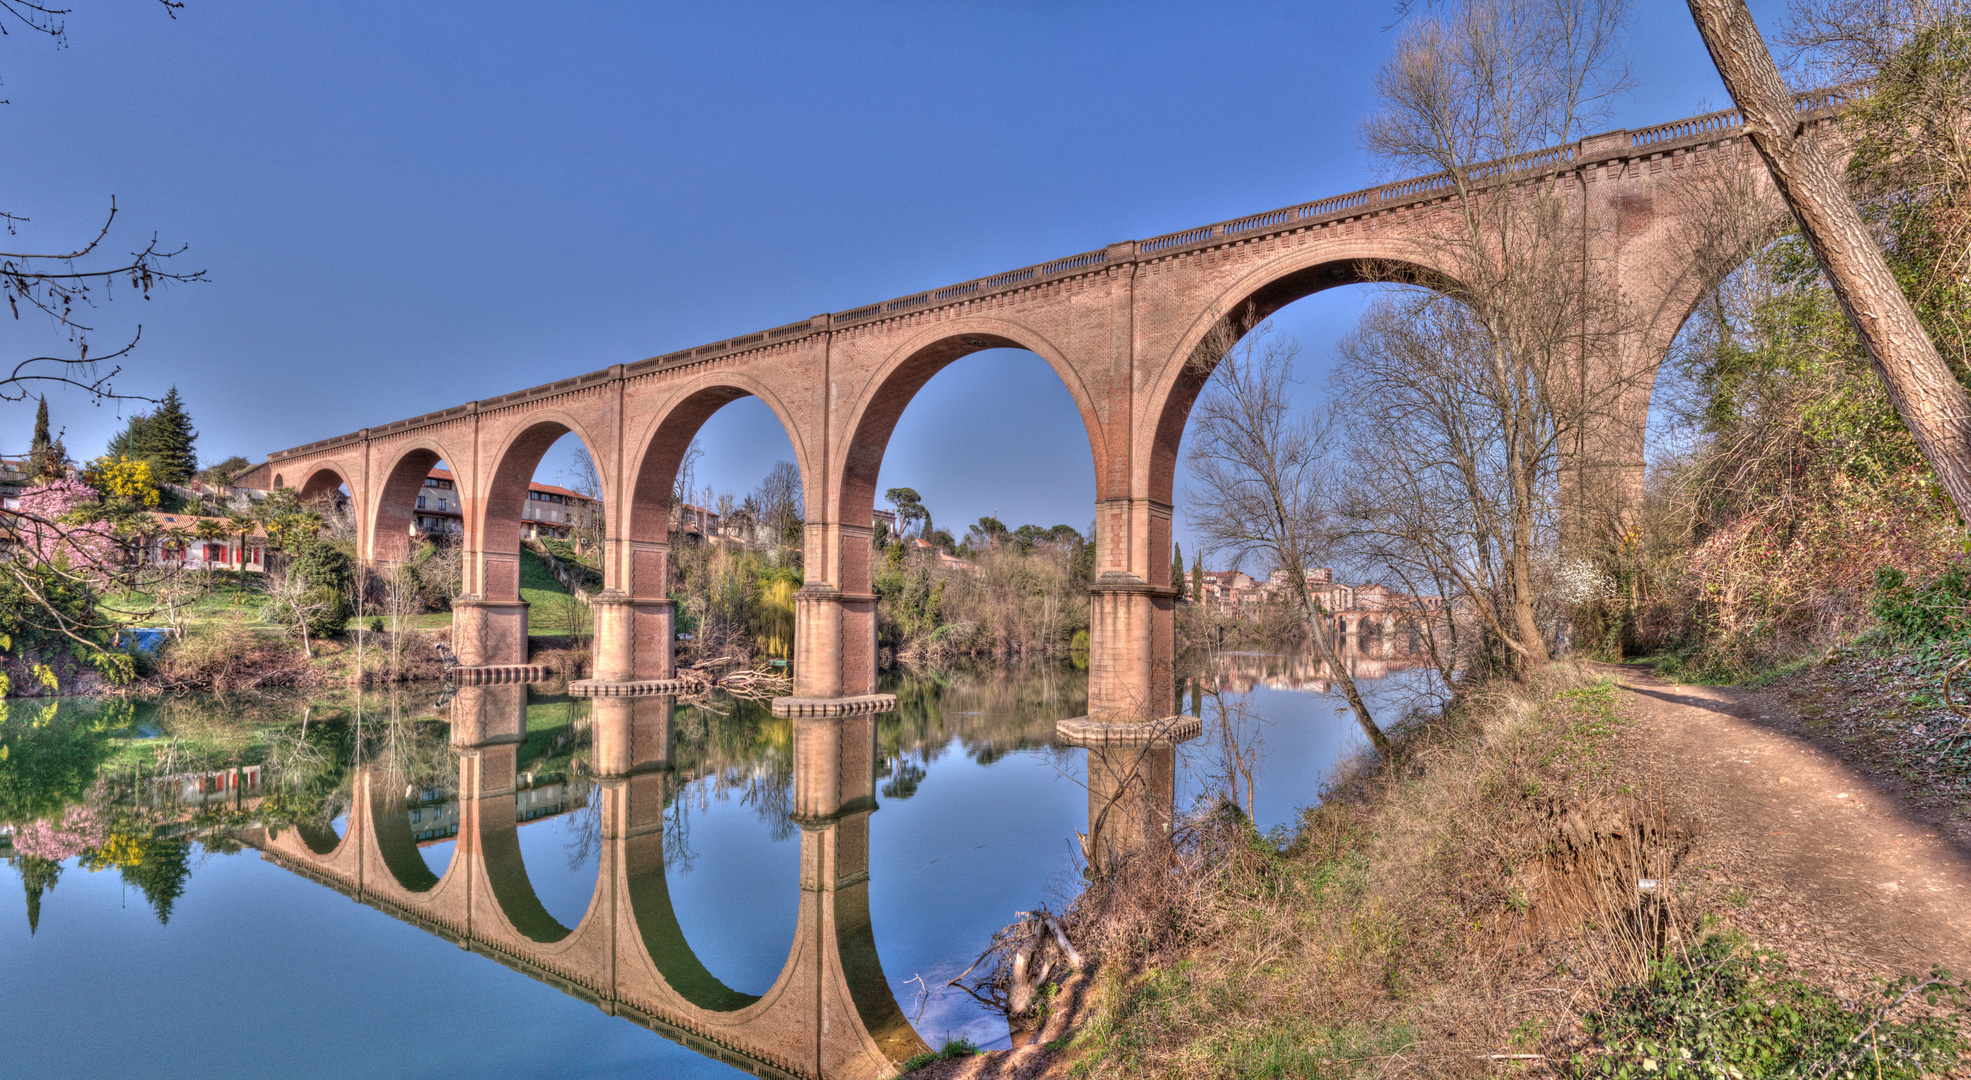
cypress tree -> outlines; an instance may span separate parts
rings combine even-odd
[[[158,410],[146,419],[136,445],[141,456],[150,460],[161,482],[182,484],[190,480],[198,468],[195,446],[197,435],[174,385],[160,404]]]
[[[40,480],[49,473],[49,455],[51,444],[49,411],[44,395],[40,398],[33,430],[28,469],[30,478]]]
[[[1192,598],[1194,602],[1201,600],[1203,596],[1203,573],[1201,559],[1201,553],[1195,554],[1191,571],[1191,580]]]
[[[1184,598],[1185,591],[1184,584],[1184,568],[1180,543],[1173,542],[1173,560],[1171,568],[1171,585],[1177,590],[1179,599]]]

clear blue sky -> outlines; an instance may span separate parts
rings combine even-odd
[[[352,2],[310,5],[194,0],[173,21],[147,3],[88,4],[68,19],[68,49],[19,31],[0,39],[1,210],[30,217],[8,248],[55,249],[93,232],[111,194],[123,210],[110,247],[127,252],[155,231],[212,280],[97,311],[104,344],[141,318],[145,339],[119,386],[154,396],[177,384],[199,427],[206,460],[268,451],[697,344],[1069,254],[1357,188],[1383,179],[1357,144],[1371,77],[1394,40],[1392,3],[747,3]],[[896,430],[881,483],[917,487],[940,523],[961,526],[989,512],[1009,522],[1089,524],[1094,489],[1086,437],[1063,387],[1030,353],[996,351],[967,357],[933,379]],[[1631,36],[1639,87],[1609,126],[1644,126],[1727,102],[1682,3],[1645,0]],[[743,494],[790,451],[764,406],[742,400],[707,424],[699,481]],[[1369,294],[1358,286],[1293,305],[1279,320],[1307,346],[1306,402],[1319,404],[1327,352]],[[56,391],[49,402],[74,454],[94,457],[120,422],[114,408]],[[24,318],[0,328],[0,356],[12,360],[56,346],[46,323]],[[0,452],[24,451],[32,407],[0,404]],[[1770,34],[1781,24],[1783,3],[1751,5]],[[551,483],[565,465],[568,438],[540,470]]]

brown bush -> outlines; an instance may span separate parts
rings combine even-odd
[[[197,626],[162,650],[152,683],[162,689],[223,691],[266,687],[305,685],[313,681],[311,665],[298,648],[281,641],[264,640],[238,611],[223,619]]]
[[[1338,779],[1284,849],[1259,834],[1229,801],[1181,824],[1172,858],[1135,859],[1088,885],[1066,916],[1076,943],[1100,963],[1072,1068],[1087,1076],[1323,1075],[1341,1066],[1373,1075],[1466,1076],[1484,1072],[1488,1053],[1550,1048],[1604,985],[1633,977],[1681,924],[1638,881],[1667,877],[1689,843],[1688,832],[1655,801],[1624,792],[1595,761],[1595,747],[1616,723],[1613,685],[1566,668],[1530,680],[1471,691],[1455,710],[1409,733],[1386,768],[1356,767]]]

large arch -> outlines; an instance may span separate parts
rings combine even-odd
[[[799,937],[790,943],[788,959],[771,987],[762,995],[748,994],[725,985],[699,958],[687,940],[671,900],[665,864],[664,829],[658,828],[625,839],[624,868],[631,917],[645,954],[666,985],[683,1000],[700,1009],[716,1013],[741,1013],[776,995],[786,985],[799,951]],[[670,774],[651,774],[630,779],[630,798],[639,799],[656,796],[668,804],[668,786],[675,781]]]
[[[463,491],[465,478],[460,459],[452,450],[433,438],[421,437],[400,445],[382,474],[373,505],[367,508],[370,523],[368,549],[372,560],[381,564],[401,561],[410,555],[416,500],[431,469],[442,461],[451,466],[458,488]]]
[[[380,776],[373,774],[366,779],[369,792],[368,819],[377,855],[398,887],[409,893],[429,893],[458,865],[458,848],[454,846],[452,861],[443,874],[434,873],[424,860],[411,827],[403,777],[392,769],[385,769]]]
[[[617,485],[622,505],[610,513],[610,543],[605,562],[605,594],[598,598],[595,678],[602,681],[663,680],[674,674],[675,616],[670,599],[670,517],[677,474],[695,436],[715,412],[740,398],[756,397],[772,411],[789,440],[805,491],[811,490],[814,476],[808,445],[783,398],[767,383],[742,373],[706,373],[679,386],[630,444],[625,459],[626,482]]]
[[[298,497],[305,504],[344,488],[353,502],[358,500],[359,487],[351,478],[351,473],[338,463],[324,460],[313,467],[298,488]]]
[[[1022,349],[1043,358],[1068,391],[1084,423],[1096,479],[1098,501],[1108,494],[1107,456],[1102,417],[1078,369],[1060,346],[1030,326],[999,318],[972,316],[938,324],[901,343],[880,363],[846,414],[846,443],[830,478],[834,504],[813,505],[810,520],[822,520],[865,531],[872,527],[876,487],[889,440],[907,407],[934,375],[968,354],[996,348]],[[844,550],[827,553],[827,579],[844,593],[864,594],[871,586],[869,561]]]
[[[598,441],[577,418],[559,410],[545,409],[530,414],[529,422],[514,429],[492,455],[493,466],[473,488],[470,533],[474,541],[469,550],[476,553],[477,569],[468,568],[467,591],[489,601],[519,601],[520,524],[535,471],[551,446],[573,431],[595,466],[607,492],[614,474],[606,455],[597,453]]]
[[[758,379],[736,372],[711,372],[680,385],[633,444],[623,537],[634,542],[668,542],[669,518],[676,477],[691,443],[711,416],[727,405],[744,397],[756,397],[774,413],[790,442],[802,480],[804,493],[812,491],[815,476],[808,447],[787,405],[774,390]],[[644,589],[647,582],[637,579],[631,567],[624,567],[625,591],[635,595],[661,595],[663,589]]]
[[[1326,246],[1258,267],[1230,283],[1199,311],[1163,359],[1151,386],[1143,422],[1137,426],[1132,487],[1167,507],[1174,502],[1174,482],[1178,453],[1191,409],[1209,380],[1210,370],[1192,362],[1210,335],[1219,328],[1248,321],[1256,325],[1295,301],[1337,287],[1391,280],[1387,273],[1375,273],[1375,268],[1401,268],[1413,281],[1455,281],[1457,275],[1431,257],[1429,250],[1416,243],[1366,241]],[[1153,569],[1168,563],[1167,549],[1159,560],[1153,552],[1148,565]],[[1168,548],[1168,535],[1151,541]]]

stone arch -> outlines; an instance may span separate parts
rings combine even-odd
[[[772,388],[756,378],[736,372],[709,372],[679,386],[635,446],[623,536],[633,541],[662,542],[668,540],[669,514],[677,474],[690,443],[710,417],[726,405],[748,396],[757,398],[775,414],[789,440],[802,481],[804,494],[812,500],[815,477],[805,439],[786,404]],[[637,595],[663,596],[664,588],[639,588],[627,590]]]
[[[501,915],[519,934],[537,943],[550,944],[567,939],[574,930],[561,924],[543,905],[528,876],[520,847],[514,792],[482,797],[476,810],[478,852],[489,889],[494,895]],[[606,883],[599,877],[587,911],[581,921],[585,923],[601,896]]]
[[[491,456],[494,465],[483,485],[475,485],[474,495],[478,497],[474,532],[477,551],[517,554],[520,548],[520,524],[533,474],[549,448],[570,431],[578,437],[596,468],[605,492],[610,491],[613,474],[607,456],[598,452],[597,440],[578,419],[561,410],[530,410],[525,423],[517,426]]]
[[[335,462],[321,462],[307,472],[307,476],[298,489],[298,497],[305,504],[345,487],[352,501],[357,497],[358,487],[351,478],[351,473]],[[281,478],[276,476],[277,485]]]
[[[367,780],[369,825],[378,856],[397,886],[410,893],[431,892],[450,871],[450,866],[444,875],[435,874],[424,861],[409,823],[404,778],[391,769],[371,773]],[[455,844],[451,866],[458,865],[458,848]]]
[[[762,1002],[770,1001],[787,982],[803,937],[798,931],[790,944],[789,957],[775,983],[762,995],[752,995],[728,987],[706,967],[689,944],[671,902],[664,859],[663,829],[654,829],[625,841],[625,868],[630,915],[647,958],[668,987],[687,1003],[706,1012],[733,1014],[758,1009]],[[633,787],[654,787],[670,779],[660,774],[633,781]]]
[[[367,508],[371,523],[369,541],[370,557],[377,561],[397,561],[407,557],[411,551],[410,532],[414,523],[416,499],[431,468],[441,461],[451,466],[457,488],[462,492],[466,486],[461,460],[446,446],[429,437],[419,437],[400,445],[382,475],[373,506]]]
[[[875,372],[847,414],[845,447],[831,485],[834,505],[817,507],[831,521],[866,528],[872,523],[877,479],[889,440],[905,409],[932,377],[963,356],[993,348],[1023,349],[1041,357],[1062,381],[1083,419],[1094,465],[1098,500],[1108,494],[1105,445],[1100,415],[1078,371],[1062,349],[1036,330],[1008,320],[974,316],[936,324],[896,347]],[[868,561],[844,559],[835,585],[846,593],[866,593],[871,587]]]
[[[1132,485],[1153,500],[1171,505],[1178,449],[1193,405],[1209,379],[1209,371],[1194,371],[1190,361],[1212,331],[1248,313],[1262,321],[1293,302],[1330,288],[1376,281],[1369,268],[1377,264],[1407,268],[1421,280],[1455,281],[1457,276],[1445,267],[1433,265],[1429,253],[1415,244],[1364,241],[1321,246],[1255,268],[1215,295],[1184,330],[1154,378],[1143,420],[1136,432]]]
[[[336,833],[331,823],[323,822],[306,822],[295,825],[297,834],[309,851],[318,856],[334,856],[346,838]]]

